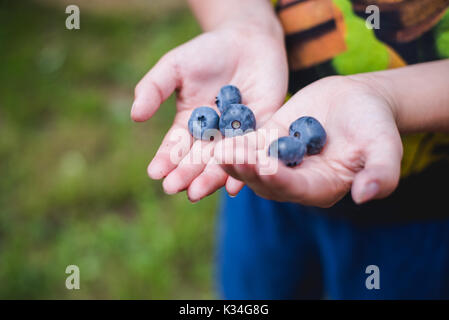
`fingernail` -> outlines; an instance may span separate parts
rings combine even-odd
[[[137,121],[136,117],[135,116],[136,102],[134,101],[131,108],[130,115],[130,116],[133,121]]]
[[[377,182],[369,182],[365,187],[362,193],[362,195],[360,203],[363,203],[375,197],[379,191],[379,186]]]
[[[189,196],[188,199],[192,204],[194,204],[200,201],[202,199],[192,200]]]
[[[161,163],[158,162],[153,160],[150,164],[147,169],[148,174],[152,179],[157,180],[164,178],[164,168]]]
[[[229,197],[232,198],[236,198],[236,195],[233,195],[229,194]]]
[[[180,191],[174,190],[168,190],[164,189],[164,192],[168,195],[173,195],[178,193]]]

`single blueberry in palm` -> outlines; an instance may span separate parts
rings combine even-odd
[[[272,157],[276,157],[283,162],[286,166],[293,167],[297,166],[301,163],[306,152],[306,147],[304,143],[300,140],[290,136],[286,136],[272,142],[269,147],[268,155]]]
[[[291,124],[289,131],[290,136],[297,138],[304,143],[307,147],[307,155],[315,155],[320,153],[325,145],[327,136],[325,130],[318,120],[312,117],[306,116],[298,119]]]
[[[204,140],[214,140],[214,134],[218,129],[219,117],[216,111],[212,108],[203,106],[195,109],[192,113],[190,118],[188,122],[188,127],[190,132],[194,138]]]
[[[226,110],[231,104],[240,104],[242,101],[241,93],[237,87],[231,85],[227,85],[223,87],[222,87],[219,92],[216,98],[216,104],[221,114],[223,114]]]
[[[249,131],[255,130],[256,124],[256,120],[254,115],[252,111],[247,106],[240,104],[232,104],[226,109],[220,118],[219,123],[219,128],[222,134],[226,137],[231,137],[245,134]]]

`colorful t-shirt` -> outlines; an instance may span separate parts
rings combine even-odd
[[[449,0],[279,0],[273,2],[280,20],[284,28],[291,72],[289,90],[292,94],[306,85],[323,77],[336,74],[345,75],[390,69],[433,60],[449,58]],[[398,190],[388,199],[359,207],[352,204],[348,196],[339,206],[350,215],[355,216],[371,211],[376,217],[385,213],[385,219],[396,218],[449,217],[449,206],[444,199],[449,193],[442,185],[446,185],[449,178],[449,134],[423,133],[403,136],[404,154],[402,165],[402,178]],[[383,209],[385,205],[398,212],[387,212]],[[378,28],[368,28],[367,24],[377,27],[375,23],[379,22]],[[380,18],[376,21],[377,12]]]

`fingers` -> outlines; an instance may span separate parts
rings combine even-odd
[[[354,201],[359,204],[375,199],[380,199],[388,196],[395,190],[399,182],[402,153],[402,144],[398,133],[392,134],[387,137],[379,137],[376,143],[371,146],[367,151],[365,165],[363,170],[356,174],[352,187],[352,196]]]
[[[293,179],[292,173],[293,175],[292,169],[282,168],[278,166],[278,160],[271,158],[267,161],[274,164],[274,167],[272,164],[268,165],[275,169],[267,171],[266,160],[261,160],[261,154],[265,153],[265,150],[259,150],[258,154],[257,164],[251,164],[247,163],[243,164],[226,165],[222,166],[234,179],[238,179],[245,182],[255,193],[262,197],[279,201],[286,199],[290,196],[292,190],[287,190],[287,181]],[[300,184],[295,187],[301,186],[305,186],[305,184],[301,183],[301,179],[293,178]],[[285,169],[289,172],[284,173],[281,169]]]
[[[216,162],[216,161],[212,158],[205,168],[203,172],[191,183],[187,190],[188,197],[192,202],[196,202],[209,195],[213,193],[220,188],[223,187],[226,182],[228,176],[221,168]]]
[[[259,173],[257,170],[255,165],[243,164],[237,165],[221,165],[221,167],[229,176],[228,180],[233,179],[228,183],[226,183],[226,189],[231,196],[237,195],[241,190],[245,184],[246,184],[258,194],[260,195],[267,190],[264,186],[259,177]],[[264,193],[265,197],[268,196]]]
[[[295,168],[289,168],[280,163],[275,174],[260,175],[260,179],[266,188],[271,190],[276,200],[281,201],[287,201],[300,203],[304,205],[309,205],[326,208],[332,206],[346,194],[348,187],[344,182],[336,178],[334,172],[320,159],[311,157],[304,160],[302,164]],[[278,162],[275,158],[269,161]]]
[[[259,177],[259,173],[256,169],[257,157],[257,153],[259,149],[265,150],[265,144],[270,138],[266,130],[259,130],[246,135],[225,139],[216,144],[214,151],[214,156],[216,161],[226,173],[230,175],[226,184],[226,189],[231,196],[235,196],[243,187],[247,183],[256,193],[263,192],[262,185]]]
[[[260,141],[246,144],[243,149],[230,142],[234,139],[225,139],[216,146],[214,155],[216,160],[227,173],[234,178],[245,183],[257,194],[262,197],[278,201],[286,201],[299,202],[306,205],[313,205],[323,207],[330,207],[345,194],[349,188],[350,182],[339,179],[333,171],[321,157],[307,157],[301,165],[295,168],[289,168],[283,165],[278,159],[267,156],[267,146],[273,139],[268,132],[264,133],[258,130]],[[255,154],[256,161],[250,162],[251,154]]]
[[[173,53],[168,53],[149,71],[137,85],[135,89],[135,97],[131,112],[131,118],[135,121],[141,122],[147,120],[156,112],[159,107],[180,85],[181,79],[177,72],[177,71]]]
[[[221,165],[223,170],[236,179],[242,181],[246,178],[248,180],[249,177],[240,176],[240,174],[244,174],[247,170],[244,168],[250,164],[256,164],[257,134],[257,132],[253,132],[246,135],[231,138],[227,138],[217,143],[214,150],[214,157],[216,162]]]
[[[220,164],[221,168],[230,176],[226,185],[226,189],[230,195],[235,195],[241,190],[245,183],[258,194],[267,198],[272,196],[272,193],[268,187],[261,181],[260,174],[266,168],[259,170],[257,167],[257,158],[258,148],[263,146],[257,143],[255,134],[254,136],[248,135],[248,136],[229,138],[222,141],[217,144],[214,154],[216,162]],[[265,152],[265,148],[259,151],[261,152]],[[263,141],[265,141],[265,135],[263,135]],[[248,138],[245,142],[244,138]]]
[[[199,176],[206,166],[212,156],[213,147],[213,143],[206,141],[196,140],[191,149],[174,170],[170,172],[163,182],[164,191],[168,194],[174,194],[179,192],[185,190],[196,177]]]
[[[164,138],[156,154],[148,167],[147,171],[150,178],[158,180],[167,176],[181,161],[188,153],[193,142],[193,139],[183,124],[188,120],[184,120],[188,115],[185,113],[178,113],[172,126]]]
[[[244,186],[245,185],[243,181],[238,180],[231,176],[230,175],[227,179],[225,186],[226,190],[231,197],[235,197],[241,190]]]

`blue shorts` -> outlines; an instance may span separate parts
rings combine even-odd
[[[306,207],[295,204],[264,200],[245,187],[236,198],[230,198],[223,192],[219,227],[217,270],[218,287],[222,298],[229,299],[442,299],[449,299],[449,219],[421,222],[407,222],[391,224],[361,224],[339,217],[337,213],[328,214],[324,209]],[[367,289],[367,278],[371,276],[375,276],[379,284],[378,288]],[[378,266],[378,272],[366,272],[368,266]],[[375,283],[372,277],[368,283]]]

